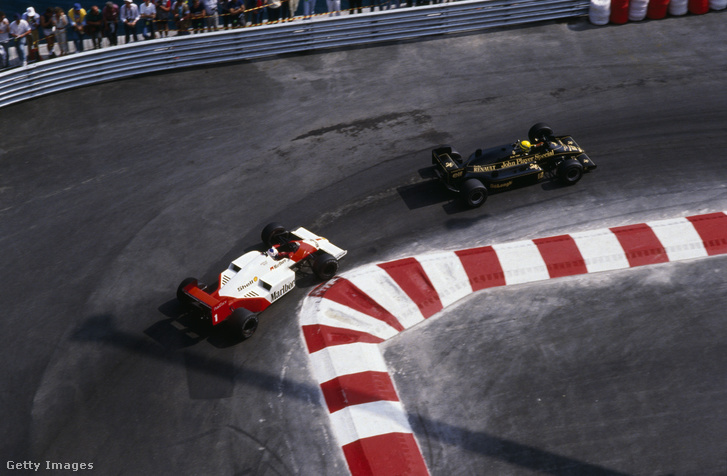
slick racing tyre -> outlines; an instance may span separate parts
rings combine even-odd
[[[577,160],[572,158],[564,161],[558,165],[557,172],[558,180],[565,185],[573,185],[581,179],[583,172],[583,165]]]
[[[544,123],[537,123],[531,127],[528,133],[528,138],[531,143],[544,142],[553,137],[553,131],[551,127]]]
[[[183,280],[178,287],[176,295],[178,301],[182,304],[186,306],[192,304],[192,299],[184,292],[184,288],[193,283],[196,285],[198,285],[197,279],[190,277]]]
[[[335,276],[338,270],[338,260],[333,256],[327,253],[322,253],[315,257],[312,267],[314,274],[320,279],[324,281],[329,280]]]
[[[285,236],[288,232],[284,226],[278,223],[271,223],[264,227],[261,233],[261,237],[262,241],[267,247],[271,247],[275,244],[282,244],[281,238]]]
[[[232,323],[237,327],[243,340],[251,337],[257,329],[259,320],[257,315],[244,308],[238,308],[233,311],[231,318]]]
[[[474,208],[480,207],[486,201],[488,194],[487,189],[478,179],[468,179],[463,184],[460,190],[463,199],[469,208]]]

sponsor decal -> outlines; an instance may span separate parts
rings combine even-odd
[[[511,186],[513,182],[514,181],[509,181],[504,183],[498,184],[492,184],[491,183],[490,188],[496,189],[501,188],[506,188]]]
[[[248,282],[238,287],[237,290],[239,292],[243,291],[243,290],[252,285],[258,281],[258,277],[256,276]]]
[[[271,302],[276,300],[278,299],[291,290],[295,287],[295,283],[296,282],[292,281],[291,282],[284,285],[281,289],[271,293]]]

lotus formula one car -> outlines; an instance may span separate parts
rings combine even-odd
[[[178,287],[177,298],[182,304],[195,307],[202,311],[203,318],[210,319],[212,324],[216,325],[229,319],[239,326],[243,338],[249,338],[255,331],[258,324],[258,314],[295,287],[296,271],[303,267],[309,267],[318,278],[325,280],[333,278],[338,269],[338,261],[348,252],[330,243],[328,240],[301,227],[293,231],[286,230],[282,225],[271,223],[263,229],[261,239],[268,249],[264,251],[250,251],[231,262],[228,268],[220,273],[218,284],[208,287],[200,283],[194,278],[186,278]]]
[[[537,183],[546,177],[551,179],[556,178],[563,184],[572,185],[580,180],[583,173],[595,169],[596,165],[571,136],[555,136],[551,128],[543,123],[537,123],[530,129],[528,135],[529,141],[524,140],[511,144],[485,149],[478,149],[465,160],[450,146],[442,146],[432,150],[432,162],[438,177],[448,189],[460,195],[470,208],[480,207],[486,200],[489,192],[499,191]]]

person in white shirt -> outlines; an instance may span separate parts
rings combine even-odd
[[[134,41],[138,41],[136,30],[136,25],[140,17],[138,7],[130,0],[124,0],[124,5],[121,7],[120,12],[121,21],[124,26],[125,32],[125,43],[129,43],[131,34],[133,35]]]
[[[156,5],[149,0],[144,0],[144,2],[140,5],[139,10],[140,16],[142,23],[142,34],[145,39],[154,39],[154,28],[153,24],[156,16]]]
[[[29,63],[25,52],[25,48],[27,43],[26,37],[30,34],[30,26],[27,21],[20,18],[20,14],[16,13],[15,16],[15,21],[10,24],[10,38],[12,38],[12,46],[14,46],[21,64],[25,66]]]

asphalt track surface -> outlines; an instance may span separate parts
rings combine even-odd
[[[264,313],[256,335],[238,343],[223,329],[205,332],[173,300],[177,283],[190,274],[209,281],[235,257],[258,244],[260,228],[270,221],[305,226],[349,250],[343,268],[431,251],[461,248],[727,210],[727,170],[723,161],[727,73],[725,12],[597,28],[582,20],[364,48],[294,56],[144,77],[66,92],[0,110],[0,206],[4,316],[1,335],[0,458],[5,462],[91,463],[100,474],[344,474],[348,471],[310,368],[295,313],[315,281],[301,276],[298,289]],[[431,474],[455,474],[727,474],[727,349],[725,257],[487,290],[473,296],[386,343],[385,355]],[[483,208],[467,211],[426,177],[431,146],[448,142],[464,152],[521,138],[533,123],[545,120],[559,132],[572,134],[600,167],[575,186],[564,188],[550,183],[491,196]]]

